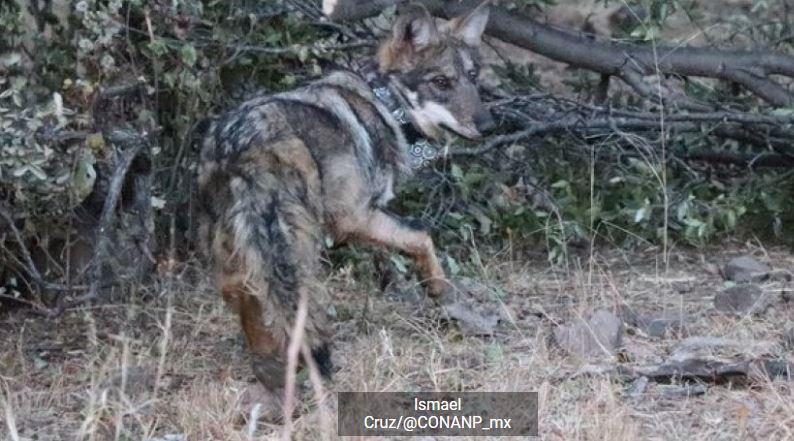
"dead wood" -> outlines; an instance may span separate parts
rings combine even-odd
[[[674,380],[685,381],[704,381],[718,384],[725,383],[741,378],[745,379],[755,377],[776,378],[774,377],[791,378],[793,372],[790,364],[784,360],[751,360],[739,361],[704,358],[691,358],[680,360],[672,361],[658,365],[631,369],[631,376],[643,375],[656,382],[669,382]]]
[[[751,147],[759,153],[744,153],[699,149],[672,152],[676,157],[686,160],[736,165],[750,168],[794,166],[794,150],[791,146],[794,130],[788,128],[794,121],[791,117],[732,111],[662,114],[629,109],[619,109],[582,103],[545,94],[539,94],[505,99],[492,103],[492,111],[501,118],[503,122],[516,128],[510,133],[494,136],[476,147],[453,149],[450,156],[473,156],[480,155],[502,145],[514,143],[534,137],[566,133],[588,136],[611,136],[619,132],[635,132],[658,133],[664,131],[666,136],[688,133],[694,133],[721,139],[733,139]]]
[[[774,106],[785,107],[794,104],[794,93],[773,79],[774,74],[794,79],[794,57],[770,50],[724,50],[712,48],[677,46],[644,46],[599,40],[557,29],[498,6],[491,6],[491,17],[486,30],[486,34],[569,65],[620,78],[644,97],[653,98],[652,87],[644,81],[643,76],[659,74],[713,78],[732,82],[737,84]],[[399,0],[323,0],[323,10],[330,19],[339,21],[362,19],[379,13],[385,7],[399,3]],[[463,14],[480,4],[481,0],[419,0],[434,13],[446,19]],[[691,103],[682,103],[683,107],[692,108]]]
[[[115,214],[127,175],[135,159],[148,145],[148,141],[139,134],[122,130],[116,130],[105,135],[108,140],[122,150],[115,165],[115,169],[110,181],[102,210],[99,217],[99,222],[96,229],[95,245],[91,268],[90,283],[88,292],[76,298],[72,303],[79,303],[97,299],[103,272],[103,266],[110,256],[110,235]],[[65,303],[59,298],[59,310],[63,310]]]
[[[573,376],[591,376],[614,375],[622,381],[629,382],[644,377],[652,381],[660,383],[681,382],[704,382],[712,384],[721,384],[779,378],[790,381],[794,375],[794,365],[783,359],[769,359],[763,358],[743,360],[735,360],[706,357],[692,357],[683,359],[671,360],[657,365],[631,366],[620,364],[613,364],[590,366],[578,372]],[[559,379],[569,379],[572,375],[568,375]]]

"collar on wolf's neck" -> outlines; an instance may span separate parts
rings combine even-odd
[[[409,165],[411,169],[416,170],[427,166],[439,156],[440,148],[422,135],[414,126],[410,120],[402,103],[392,90],[388,78],[379,72],[377,66],[369,65],[358,70],[369,85],[376,98],[388,109],[399,124],[405,135],[408,143]]]

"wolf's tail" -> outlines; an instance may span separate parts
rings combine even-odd
[[[216,182],[208,181],[204,185],[216,186],[204,194],[217,199],[210,204],[208,228],[204,233],[216,266],[220,269],[219,280],[221,292],[228,303],[238,311],[250,350],[255,357],[254,369],[261,382],[271,386],[280,386],[283,381],[284,356],[294,327],[300,296],[307,296],[309,301],[308,317],[304,329],[304,337],[322,374],[329,375],[331,368],[328,341],[329,337],[325,290],[317,279],[321,241],[321,207],[319,196],[319,182],[284,163],[265,156],[251,160],[236,170],[216,171]]]

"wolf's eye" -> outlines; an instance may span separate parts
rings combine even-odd
[[[473,70],[469,70],[467,74],[468,74],[469,78],[473,80],[476,80],[478,77],[479,72],[478,69],[471,69]]]
[[[442,90],[446,90],[450,88],[451,88],[451,81],[447,77],[441,75],[434,77],[432,80],[435,86],[440,89]]]

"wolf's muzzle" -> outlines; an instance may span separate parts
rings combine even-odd
[[[490,111],[486,110],[483,110],[475,114],[473,120],[476,128],[481,134],[485,134],[492,131],[496,128],[496,123]]]

